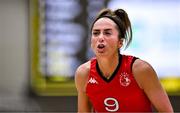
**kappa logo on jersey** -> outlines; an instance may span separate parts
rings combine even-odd
[[[126,86],[130,85],[131,81],[129,77],[129,74],[125,72],[124,72],[120,74],[120,84],[123,86],[128,87]]]
[[[98,83],[95,78],[91,77],[88,81],[88,83],[94,84],[98,84]]]

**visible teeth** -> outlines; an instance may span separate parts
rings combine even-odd
[[[102,44],[99,44],[98,47],[99,48],[103,48],[106,47]]]

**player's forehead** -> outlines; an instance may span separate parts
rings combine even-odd
[[[112,30],[115,29],[116,25],[115,22],[110,19],[106,17],[105,17],[98,19],[94,24],[92,30],[94,30],[92,31],[100,29],[104,29],[108,31],[108,30]]]

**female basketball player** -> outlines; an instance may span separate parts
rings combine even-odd
[[[162,87],[156,73],[150,64],[134,56],[122,55],[119,50],[123,45],[125,40],[126,44],[126,48],[129,45],[132,39],[132,31],[130,21],[126,12],[122,9],[118,9],[114,11],[107,9],[103,9],[99,14],[92,24],[91,33],[92,33],[91,40],[91,46],[95,54],[95,58],[93,58],[89,61],[79,66],[75,74],[75,81],[78,93],[78,112],[134,112],[152,112],[152,105],[158,112],[173,112],[171,104],[167,95],[165,91]]]

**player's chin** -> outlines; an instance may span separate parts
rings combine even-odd
[[[96,54],[96,56],[102,56],[100,57],[104,56],[107,56],[108,55],[107,52],[101,51],[97,51]]]

